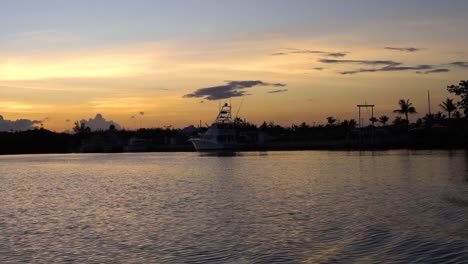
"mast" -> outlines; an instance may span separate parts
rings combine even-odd
[[[427,94],[428,106],[428,113],[430,116],[431,112],[430,97],[430,93],[429,90],[427,90]]]

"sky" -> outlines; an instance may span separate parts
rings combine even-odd
[[[340,120],[357,118],[357,104],[368,103],[375,104],[375,115],[393,116],[399,99],[410,99],[418,112],[412,120],[427,113],[427,90],[431,93],[432,112],[439,111],[438,104],[450,95],[446,90],[447,86],[468,78],[468,1],[399,0],[389,1],[361,0],[333,1],[294,0],[288,1],[266,0],[235,1],[195,0],[176,1],[140,0],[62,1],[4,0],[0,7],[0,130],[22,129],[41,125],[56,132],[69,130],[75,121],[84,120],[105,125],[112,123],[124,128],[153,127],[180,127],[209,123],[215,118],[220,103],[231,102],[236,115],[256,124],[270,121],[287,126],[303,122],[320,124],[326,122],[326,117],[333,116]]]

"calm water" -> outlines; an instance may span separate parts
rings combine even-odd
[[[437,262],[460,263],[468,260],[468,153],[463,151],[455,152],[420,152],[400,151],[378,152],[335,152],[310,151],[302,152],[241,153],[236,156],[206,156],[195,153],[101,154],[0,156],[0,263],[42,263],[186,263],[312,263]]]

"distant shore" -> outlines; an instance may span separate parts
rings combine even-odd
[[[264,125],[258,127],[248,124],[241,125],[236,129],[239,146],[238,151],[277,151],[310,150],[381,150],[404,149],[468,149],[468,119],[449,119],[442,123],[434,125],[421,125],[401,123],[384,126],[370,126],[362,128],[356,128],[343,121],[336,125],[309,126],[305,123],[300,126],[284,127],[272,124]],[[102,131],[79,131],[73,134],[59,133],[43,129],[13,132],[0,132],[0,154],[36,154],[59,153],[111,153],[134,152],[191,152],[196,151],[192,144],[188,140],[207,130],[203,127],[197,128],[192,126],[184,129],[141,129],[134,131],[119,130],[110,128]]]

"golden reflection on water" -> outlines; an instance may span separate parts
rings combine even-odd
[[[28,262],[57,263],[66,261],[100,263],[119,261],[123,263],[172,263],[189,262],[216,263],[235,262],[254,263],[291,262],[324,263],[332,261],[359,263],[419,259],[423,262],[437,256],[437,252],[450,250],[450,260],[457,260],[468,253],[466,235],[468,208],[465,204],[468,191],[468,156],[466,152],[424,152],[398,151],[376,152],[347,152],[300,151],[294,152],[236,153],[232,155],[219,155],[192,153],[170,153],[0,156],[0,262]]]

